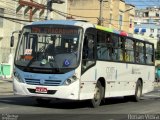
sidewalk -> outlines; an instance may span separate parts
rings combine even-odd
[[[160,82],[155,82],[154,85],[155,89],[157,87],[160,87]]]
[[[13,95],[13,88],[12,79],[0,79],[0,95]]]

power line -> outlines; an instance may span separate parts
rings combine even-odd
[[[59,13],[67,15],[65,16],[69,15],[75,17],[88,18],[94,18],[98,19],[98,17],[93,17],[81,16],[71,14],[67,13],[54,9],[53,10],[53,11]],[[115,21],[119,21],[121,20],[109,19],[103,19],[106,20],[111,20]],[[131,22],[129,21],[121,21],[124,22]]]
[[[9,19],[19,21],[28,22],[32,22],[34,21],[24,20],[15,18],[9,17],[7,17],[0,15],[0,18]]]
[[[26,25],[26,24],[19,22],[9,19],[7,19],[7,20],[17,23],[21,24]]]

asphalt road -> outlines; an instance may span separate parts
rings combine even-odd
[[[160,90],[156,88],[156,90],[150,93],[143,96],[140,102],[134,102],[126,100],[122,98],[112,98],[106,99],[106,103],[101,106],[97,108],[90,108],[87,102],[85,101],[80,101],[82,102],[76,101],[54,100],[49,104],[42,106],[38,105],[33,98],[28,97],[16,96],[12,95],[6,96],[0,96],[0,119],[5,120],[36,120],[89,120],[121,120],[130,119],[135,120],[133,119],[146,120],[150,120],[151,118],[156,120],[160,120]]]

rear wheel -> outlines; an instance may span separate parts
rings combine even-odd
[[[139,80],[136,85],[135,95],[132,96],[133,100],[136,102],[140,101],[140,99],[142,95],[142,84]]]
[[[95,88],[94,92],[94,96],[92,100],[91,101],[91,106],[95,108],[99,106],[103,97],[104,97],[104,88],[99,81],[98,81]]]

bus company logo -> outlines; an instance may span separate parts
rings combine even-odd
[[[106,75],[107,79],[113,80],[112,79],[116,78],[114,79],[116,79],[117,77],[116,72],[117,74],[117,71],[115,67],[108,67],[107,66],[106,71],[107,77]]]
[[[133,66],[132,70],[132,74],[141,74],[141,72],[139,68],[134,68]]]
[[[43,85],[45,84],[45,80],[44,79],[40,79],[40,84]]]

